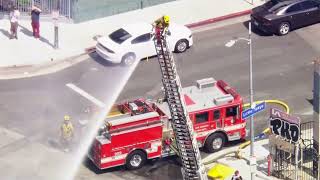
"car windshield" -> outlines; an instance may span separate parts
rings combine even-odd
[[[122,29],[119,29],[115,31],[109,35],[110,39],[111,39],[117,43],[119,44],[123,43],[123,42],[131,37],[132,37],[128,32],[121,28]]]

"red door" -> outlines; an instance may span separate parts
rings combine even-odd
[[[199,112],[194,114],[193,119],[193,123],[195,131],[198,133],[206,131],[208,131],[210,128],[209,120],[210,118],[209,113],[210,115],[209,111],[205,111],[203,112]]]
[[[212,129],[218,129],[222,128],[223,123],[222,110],[223,109],[216,109],[212,111],[212,120],[213,124]]]
[[[225,113],[224,126],[230,126],[234,124],[240,119],[239,106],[240,105],[233,105],[235,106],[226,107],[225,109]]]

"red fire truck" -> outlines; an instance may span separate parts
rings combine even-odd
[[[93,163],[100,169],[104,169],[116,166],[124,165],[129,169],[135,169],[139,168],[149,159],[168,156],[176,154],[175,141],[170,121],[170,113],[168,104],[165,100],[162,102],[152,102],[141,99],[125,102],[120,104],[114,105],[112,109],[105,120],[105,125],[99,131],[88,154]],[[211,153],[220,150],[226,142],[235,140],[244,139],[246,135],[246,122],[241,116],[243,100],[239,94],[225,82],[221,80],[216,81],[213,77],[196,81],[196,86],[187,87],[182,90],[186,105],[194,130],[198,145]]]

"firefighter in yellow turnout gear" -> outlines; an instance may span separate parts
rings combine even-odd
[[[169,25],[170,21],[170,17],[167,15],[165,15],[161,17],[154,21],[152,25],[155,30],[155,34],[158,40],[160,40],[160,37],[163,32],[168,30]]]
[[[63,124],[61,126],[61,142],[63,146],[65,151],[68,152],[70,148],[74,135],[74,129],[73,125],[70,120],[70,116],[66,115],[65,114]]]
[[[161,17],[154,21],[153,26],[157,28],[161,28],[163,29],[169,27],[170,17],[167,15],[165,15]]]

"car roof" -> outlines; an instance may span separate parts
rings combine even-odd
[[[128,24],[122,27],[125,30],[134,37],[145,33],[150,32],[152,31],[152,27],[151,23],[142,22],[138,22],[136,23]]]
[[[287,5],[293,4],[298,2],[307,1],[305,0],[274,0],[277,1],[280,3],[278,4]]]
[[[267,9],[270,11],[272,11],[281,7],[286,7],[290,5],[296,4],[297,2],[301,2],[306,0],[271,0],[269,1],[277,3],[275,4],[269,8]]]
[[[147,33],[152,31],[152,27],[151,23],[143,22],[139,22],[135,23],[131,23],[124,26],[122,28],[134,37]],[[184,29],[182,25],[179,25],[175,23],[170,23],[170,27],[169,25],[170,30],[180,30],[180,31]]]

